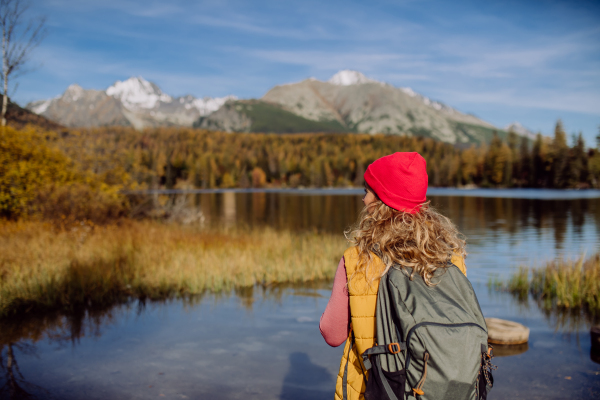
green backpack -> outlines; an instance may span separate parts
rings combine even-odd
[[[412,396],[420,400],[466,399],[485,400],[493,385],[491,358],[492,354],[487,342],[488,336],[486,323],[471,284],[462,272],[454,264],[446,268],[438,268],[432,280],[435,286],[428,286],[418,273],[411,278],[412,269],[408,268],[393,268],[380,280],[377,303],[376,318],[377,345],[365,351],[362,356],[365,367],[370,371],[365,394],[365,400],[404,400]]]

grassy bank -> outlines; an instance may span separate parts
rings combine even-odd
[[[522,299],[526,299],[529,293],[546,309],[556,307],[566,309],[584,308],[595,314],[600,313],[600,252],[586,259],[582,258],[576,261],[555,260],[547,264],[542,268],[535,269],[522,267],[512,276],[504,288]]]
[[[246,231],[210,231],[148,221],[127,221],[112,225],[96,226],[90,223],[82,223],[61,228],[46,223],[30,221],[26,222],[5,222],[0,225],[0,317],[23,311],[51,309],[72,309],[84,306],[108,304],[134,297],[165,298],[262,284],[266,285],[284,282],[299,282],[333,277],[337,263],[346,245],[343,237],[310,233],[279,232],[269,229]]]

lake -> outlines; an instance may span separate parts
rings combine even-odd
[[[342,348],[330,348],[319,335],[318,322],[330,294],[331,282],[315,282],[310,284],[247,288],[231,292],[160,302],[133,301],[106,309],[91,309],[76,315],[50,314],[3,321],[0,327],[0,398],[113,399],[171,398],[176,399],[332,399]],[[556,257],[574,258],[597,251],[600,243],[600,191],[477,190],[433,189],[428,194],[431,203],[454,221],[467,238],[469,255],[467,259],[468,275],[478,296],[485,316],[509,319],[525,324],[531,329],[529,344],[515,349],[497,348],[495,386],[489,398],[561,399],[565,398],[600,399],[600,357],[590,352],[590,316],[579,314],[554,314],[541,312],[534,302],[519,302],[507,293],[489,291],[487,284],[491,279],[506,279],[518,265],[538,266]],[[144,194],[149,208],[158,209],[175,223],[199,224],[205,226],[271,226],[283,230],[317,230],[341,234],[354,221],[361,208],[361,190],[316,190],[268,191],[211,191],[199,193],[164,193]]]

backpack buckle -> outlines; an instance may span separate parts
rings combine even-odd
[[[391,343],[389,344],[388,345],[388,349],[391,354],[396,354],[400,352],[401,351],[401,347],[399,343]]]

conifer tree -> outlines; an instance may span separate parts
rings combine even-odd
[[[471,184],[482,186],[494,185],[498,186],[553,187],[561,152],[565,154],[564,187],[597,187],[600,183],[600,151],[595,149],[587,150],[581,136],[576,137],[570,148],[566,142],[563,128],[559,125],[558,133],[553,140],[538,134],[531,146],[529,138],[510,135],[506,144],[496,134],[490,143],[461,150],[452,145],[427,138],[374,135],[297,134],[293,135],[238,134],[181,128],[160,128],[139,132],[126,128],[99,128],[68,135],[56,143],[84,169],[102,175],[107,183],[118,184],[131,189],[178,187],[249,187],[255,184],[269,186],[361,186],[364,172],[367,166],[376,159],[396,151],[418,151],[427,161],[427,169],[432,186]],[[264,181],[257,169],[255,183],[252,174],[256,167],[264,172]]]
[[[497,185],[503,183],[505,172],[505,165],[507,161],[507,155],[505,151],[503,151],[503,143],[495,131],[494,131],[492,140],[486,158],[486,164],[484,182],[488,182]]]
[[[571,151],[572,154],[568,163],[568,169],[569,187],[588,187],[588,155],[585,148],[585,142],[581,132],[577,135],[573,135],[573,147]]]
[[[567,170],[568,156],[568,148],[566,136],[563,126],[562,121],[558,120],[555,127],[554,138],[552,145],[552,153],[551,168],[553,187],[558,188],[565,188],[568,182]]]
[[[504,184],[508,187],[512,186],[512,181],[514,177],[518,177],[520,173],[520,163],[516,160],[518,160],[518,152],[517,148],[518,142],[518,136],[511,127],[508,132],[507,139],[508,146],[510,150],[510,156],[506,162],[505,171]]]
[[[592,187],[600,188],[600,132],[596,137],[596,147],[595,151],[590,151],[590,156],[588,160],[589,179]],[[599,133],[600,131],[600,125],[599,127]]]
[[[477,150],[473,144],[470,148],[463,151],[461,157],[460,155],[462,165],[461,166],[461,176],[460,176],[462,183],[466,185],[473,184],[476,176],[478,172],[477,165],[478,158],[477,155]]]
[[[518,169],[517,180],[519,187],[526,186],[530,184],[531,165],[531,159],[529,149],[529,140],[526,136],[521,137],[520,152],[518,159],[518,164],[517,171]]]
[[[536,137],[533,145],[531,159],[532,157],[532,166],[531,187],[544,187],[546,180],[546,174],[544,162],[544,156],[545,156],[543,139],[541,133],[537,132]]]

